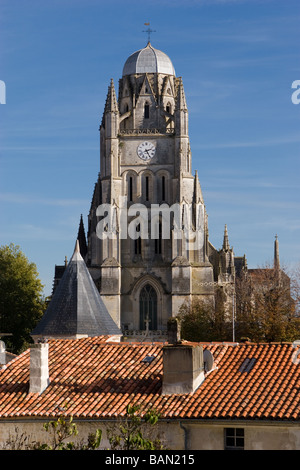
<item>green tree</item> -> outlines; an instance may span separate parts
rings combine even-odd
[[[78,435],[78,430],[76,425],[73,421],[73,417],[71,415],[68,420],[64,416],[60,416],[55,420],[44,423],[43,427],[49,433],[49,443],[43,443],[33,440],[32,436],[28,435],[24,432],[20,432],[16,427],[14,433],[9,435],[9,437],[3,447],[4,450],[95,450],[99,448],[102,436],[102,431],[98,428],[95,433],[91,433],[88,435],[87,442],[81,441],[75,442],[70,439]]]
[[[0,247],[0,332],[12,334],[4,338],[7,349],[16,354],[18,354],[27,348],[28,344],[32,342],[30,333],[42,316],[45,308],[45,302],[42,296],[43,286],[39,280],[36,265],[28,261],[27,257],[23,254],[19,247],[12,244]]]
[[[68,421],[64,416],[61,416],[56,420],[51,421],[44,424],[44,429],[50,433],[51,439],[51,444],[40,444],[34,447],[38,450],[96,450],[100,446],[102,435],[102,431],[98,428],[95,433],[90,433],[86,443],[82,442],[74,443],[70,438],[78,435],[78,430],[76,425],[73,421],[73,417],[71,416]]]
[[[198,302],[193,302],[191,306],[185,304],[180,307],[179,317],[181,325],[181,335],[182,339],[189,341],[210,341],[210,339],[213,334],[213,309],[209,306],[197,301]]]
[[[216,301],[215,306],[212,305],[199,300],[193,301],[191,305],[184,304],[180,309],[179,316],[181,324],[181,333],[182,339],[189,341],[201,341],[205,342],[210,341],[232,341],[232,323],[227,319],[224,304],[224,296],[222,290],[216,288]]]
[[[57,419],[44,423],[43,426],[48,434],[47,442],[39,442],[33,439],[32,435],[28,435],[24,432],[20,432],[17,427],[12,435],[10,434],[2,449],[6,450],[97,450],[100,446],[102,438],[102,430],[98,429],[93,433],[89,433],[87,440],[77,438],[79,433],[76,425],[73,421],[73,416],[67,418],[61,414]],[[151,408],[142,416],[139,414],[140,406],[136,405],[128,405],[126,411],[126,415],[118,420],[113,424],[107,426],[107,436],[112,450],[163,450],[164,446],[155,428],[156,423],[158,422],[159,416],[157,412]],[[75,442],[74,437],[77,437]]]
[[[107,428],[107,434],[109,441],[112,450],[159,450],[163,449],[163,445],[158,435],[153,434],[153,426],[157,423],[159,416],[155,410],[149,409],[142,418],[138,413],[141,407],[138,405],[128,405],[126,411],[126,416]]]

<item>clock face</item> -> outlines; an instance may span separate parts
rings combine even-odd
[[[149,161],[150,160],[154,157],[156,149],[154,145],[152,143],[148,142],[144,142],[140,144],[137,149],[137,153],[140,158],[145,161]]]

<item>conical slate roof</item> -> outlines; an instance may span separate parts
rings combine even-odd
[[[122,333],[110,315],[96,287],[92,278],[80,253],[79,243],[77,239],[74,253],[57,287],[49,305],[40,322],[30,335],[34,336],[51,337],[75,337],[80,335],[95,336],[107,335],[112,336],[117,335],[121,337]]]

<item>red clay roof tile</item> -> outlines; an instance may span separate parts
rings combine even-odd
[[[163,396],[161,392],[163,367],[162,362],[162,343],[156,343],[110,343],[101,338],[93,338],[75,340],[49,340],[49,362],[50,384],[41,395],[29,394],[29,350],[16,357],[0,371],[0,417],[32,416],[49,417],[56,416],[62,413],[76,417],[105,418],[125,415],[127,404],[140,403],[145,409],[152,405],[164,418],[243,419],[291,419],[295,420],[300,418],[300,401],[299,392],[300,376],[299,365],[292,363],[292,356],[295,351],[291,344],[267,344],[203,343],[203,349],[208,348],[214,356],[214,364],[216,368],[207,375],[204,381],[193,394]],[[239,371],[245,360],[254,358],[250,368]],[[156,356],[151,363],[140,362],[147,356]]]

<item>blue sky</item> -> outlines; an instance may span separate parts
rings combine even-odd
[[[193,167],[198,172],[208,214],[210,240],[216,248],[221,248],[224,228],[227,223],[230,242],[237,256],[246,254],[249,267],[256,267],[272,260],[274,237],[278,233],[281,261],[288,267],[300,260],[300,106],[292,103],[292,82],[300,79],[300,0],[154,0],[150,1],[52,0],[0,0],[0,79],[6,83],[6,104],[0,104],[0,246],[12,242],[19,245],[28,258],[36,264],[47,295],[51,293],[55,264],[63,264],[65,255],[69,259],[73,252],[81,212],[87,229],[87,219],[94,186],[99,170],[99,128],[110,78],[118,84],[124,62],[130,54],[146,45],[145,22],[150,22],[154,32],[151,38],[152,45],[168,54],[172,61],[178,76],[182,76],[189,109],[189,122]]]

